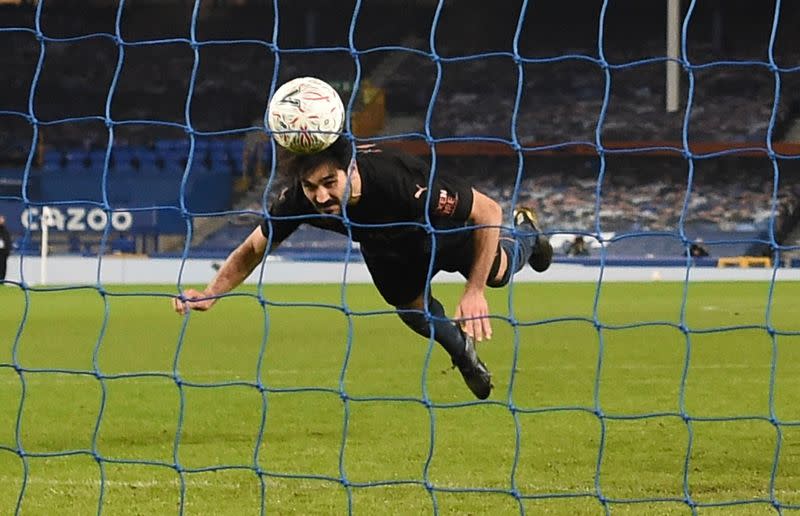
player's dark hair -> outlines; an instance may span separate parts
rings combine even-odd
[[[280,166],[280,171],[285,178],[292,180],[300,180],[313,170],[324,164],[331,164],[338,168],[346,171],[349,166],[352,153],[352,149],[350,141],[346,138],[340,137],[329,147],[319,152],[310,154],[297,154],[281,148],[278,155]]]

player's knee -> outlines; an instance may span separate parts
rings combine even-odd
[[[510,280],[511,274],[509,265],[511,260],[501,242],[498,247],[486,284],[492,288],[499,288],[507,285]]]
[[[500,288],[506,286],[510,280],[511,274],[510,267],[506,267],[505,270],[500,277],[495,276],[491,276],[487,281],[487,286],[494,288]]]

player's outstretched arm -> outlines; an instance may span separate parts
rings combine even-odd
[[[485,297],[485,287],[495,255],[499,238],[499,227],[502,222],[502,208],[491,198],[473,189],[473,205],[471,210],[470,219],[475,226],[488,226],[475,230],[474,259],[464,292],[456,309],[455,318],[460,319],[465,332],[476,340],[491,339],[492,331],[489,315],[488,303]]]
[[[267,241],[262,232],[261,228],[257,227],[227,258],[213,279],[203,291],[198,291],[194,289],[188,289],[183,292],[183,298],[172,298],[173,309],[178,313],[184,316],[190,309],[204,311],[210,309],[216,301],[216,296],[229,292],[241,284],[252,272],[261,261],[266,251]]]

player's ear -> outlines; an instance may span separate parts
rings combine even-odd
[[[351,159],[348,166],[347,171],[347,173],[348,177],[352,175],[355,171],[357,174],[358,170],[357,164],[355,159]]]
[[[349,183],[351,191],[350,198],[359,198],[361,195],[361,178],[358,172],[358,167],[355,159],[353,158],[348,166],[347,173],[346,172],[347,182]]]

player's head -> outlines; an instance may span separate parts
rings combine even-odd
[[[334,144],[322,151],[311,154],[295,154],[286,152],[281,158],[283,174],[291,181],[299,181],[305,195],[319,212],[329,214],[341,214],[342,204],[351,200],[352,194],[346,198],[348,191],[348,173],[355,168],[355,164],[351,162],[351,145],[349,141],[340,137]]]

